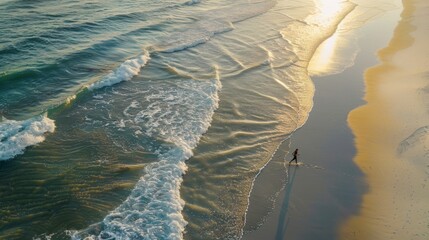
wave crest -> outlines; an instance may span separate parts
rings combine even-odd
[[[0,124],[0,160],[6,160],[15,157],[15,156],[23,153],[26,147],[31,146],[44,141],[45,139],[45,133],[49,132],[51,133],[55,131],[55,120],[49,119],[46,115],[42,115],[22,121],[10,120],[3,118]]]
[[[163,143],[153,151],[158,155],[159,161],[146,165],[143,174],[126,200],[104,218],[102,222],[95,224],[81,231],[70,231],[71,239],[183,239],[183,232],[187,223],[182,214],[184,203],[180,196],[180,187],[183,180],[182,175],[186,173],[187,167],[185,161],[193,155],[192,149],[196,147],[201,137],[209,128],[214,112],[218,107],[219,101],[218,93],[222,87],[217,67],[215,73],[215,78],[208,81],[197,80],[176,81],[174,86],[165,85],[161,83],[148,86],[151,94],[145,97],[144,104],[134,101],[124,110],[127,122],[134,126],[139,126],[146,130],[141,133],[158,140]],[[138,112],[133,113],[129,108],[140,108],[146,106]]]
[[[150,55],[148,51],[146,51],[141,55],[136,58],[127,60],[123,63],[113,72],[112,72],[105,77],[99,81],[95,82],[88,86],[88,90],[93,90],[103,88],[101,87],[111,86],[120,82],[130,80],[134,76],[138,74],[143,66],[145,66],[150,59]]]

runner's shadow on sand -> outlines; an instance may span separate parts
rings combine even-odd
[[[288,222],[287,216],[289,204],[290,196],[293,185],[295,178],[296,173],[299,166],[305,166],[304,164],[300,163],[298,164],[292,164],[287,166],[288,172],[287,183],[285,189],[285,193],[283,203],[282,203],[277,227],[275,239],[278,240],[283,240],[288,226],[289,220]]]

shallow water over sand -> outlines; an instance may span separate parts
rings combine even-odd
[[[243,230],[249,194],[256,174],[269,161],[281,142],[305,122],[311,109],[314,89],[306,67],[318,45],[332,34],[343,19],[357,7],[352,3],[338,2],[334,10],[309,1],[286,2],[266,1],[198,1],[130,2],[78,3],[64,1],[55,6],[44,2],[5,2],[0,5],[1,13],[8,13],[0,26],[5,33],[0,42],[0,113],[4,118],[0,125],[1,132],[0,159],[0,238],[14,239],[40,237],[67,238],[72,234],[75,238],[92,237],[125,239],[135,237],[182,239],[240,238]]]

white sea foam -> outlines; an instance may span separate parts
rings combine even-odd
[[[183,80],[175,82],[178,86],[173,87],[166,85],[162,87],[160,83],[149,85],[146,93],[141,97],[146,100],[136,100],[123,110],[123,122],[128,123],[120,127],[130,127],[141,126],[141,130],[136,131],[136,135],[143,135],[161,140],[164,144],[157,149],[150,149],[157,153],[159,160],[146,166],[143,175],[137,183],[128,198],[119,206],[105,217],[101,223],[90,226],[82,231],[70,232],[72,239],[183,239],[183,232],[187,223],[181,213],[185,203],[180,197],[180,187],[183,180],[182,176],[186,171],[187,167],[185,161],[193,155],[192,151],[197,145],[201,137],[209,127],[215,110],[218,106],[219,101],[218,92],[221,86],[218,74],[213,81]],[[207,42],[215,34],[233,30],[233,23],[264,13],[274,5],[274,0],[267,3],[256,3],[237,6],[233,9],[223,9],[208,12],[194,27],[184,32],[173,35],[152,48],[155,52],[175,52]],[[129,80],[147,61],[142,61],[129,72],[127,67],[123,67],[131,74],[124,77],[120,71],[116,71],[98,83],[91,85],[90,90],[111,85],[124,80]]]
[[[138,74],[143,66],[145,66],[150,59],[150,55],[148,51],[146,51],[141,55],[136,58],[127,60],[123,63],[113,72],[112,72],[105,77],[99,81],[95,82],[88,86],[88,89],[91,90],[97,89],[108,86],[111,86],[120,82],[130,80],[134,76]]]
[[[72,239],[182,239],[184,229],[187,223],[181,213],[185,203],[180,197],[180,187],[183,180],[182,176],[187,168],[185,161],[192,156],[192,149],[196,147],[201,137],[209,128],[213,113],[218,106],[219,99],[218,95],[221,85],[217,73],[216,78],[209,81],[187,80],[177,81],[175,86],[161,83],[148,85],[150,94],[143,96],[141,104],[134,100],[124,111],[124,120],[135,126],[142,126],[143,132],[138,133],[157,139],[161,139],[163,143],[159,148],[154,150],[158,155],[159,161],[152,163],[145,167],[144,173],[127,199],[119,206],[107,215],[101,223],[91,226],[83,231],[71,232]],[[133,111],[139,107],[139,111]]]
[[[22,121],[18,121],[3,119],[0,123],[0,160],[6,160],[14,157],[19,154],[23,153],[26,147],[31,146],[44,141],[46,132],[54,132],[55,128],[55,124],[54,120],[50,119],[45,115],[40,116]]]
[[[55,128],[54,120],[49,119],[47,116],[43,115],[22,121],[18,121],[3,119],[0,123],[0,160],[6,160],[23,153],[26,147],[42,142],[45,138],[44,134],[47,132],[54,132]],[[150,58],[149,52],[145,51],[144,53],[136,58],[127,60],[123,63],[114,71],[99,81],[93,83],[87,87],[90,90],[98,89],[106,86],[110,86],[123,81],[127,81],[139,73],[142,67],[146,65]],[[64,101],[65,105],[69,104],[76,99],[76,94],[66,98]],[[124,122],[119,122],[120,126],[124,126]]]
[[[133,109],[134,107],[134,109],[139,107],[139,103],[138,102],[134,100],[135,101],[132,101],[130,105],[128,107],[127,106],[123,112],[124,115],[127,116],[133,116],[127,112],[131,110],[129,109]]]
[[[68,105],[73,102],[76,98],[76,95],[72,95],[72,96],[67,97],[65,101],[65,104]]]

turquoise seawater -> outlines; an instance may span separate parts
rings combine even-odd
[[[354,5],[346,2],[324,22],[318,24],[305,21],[307,17],[320,11],[312,1],[191,1],[12,1],[0,2],[0,239],[50,238],[55,239],[183,239],[240,239],[243,230],[249,194],[255,177],[270,159],[280,144],[305,122],[311,108],[314,89],[307,71],[308,62],[319,44],[333,33],[341,20],[352,10]]]

